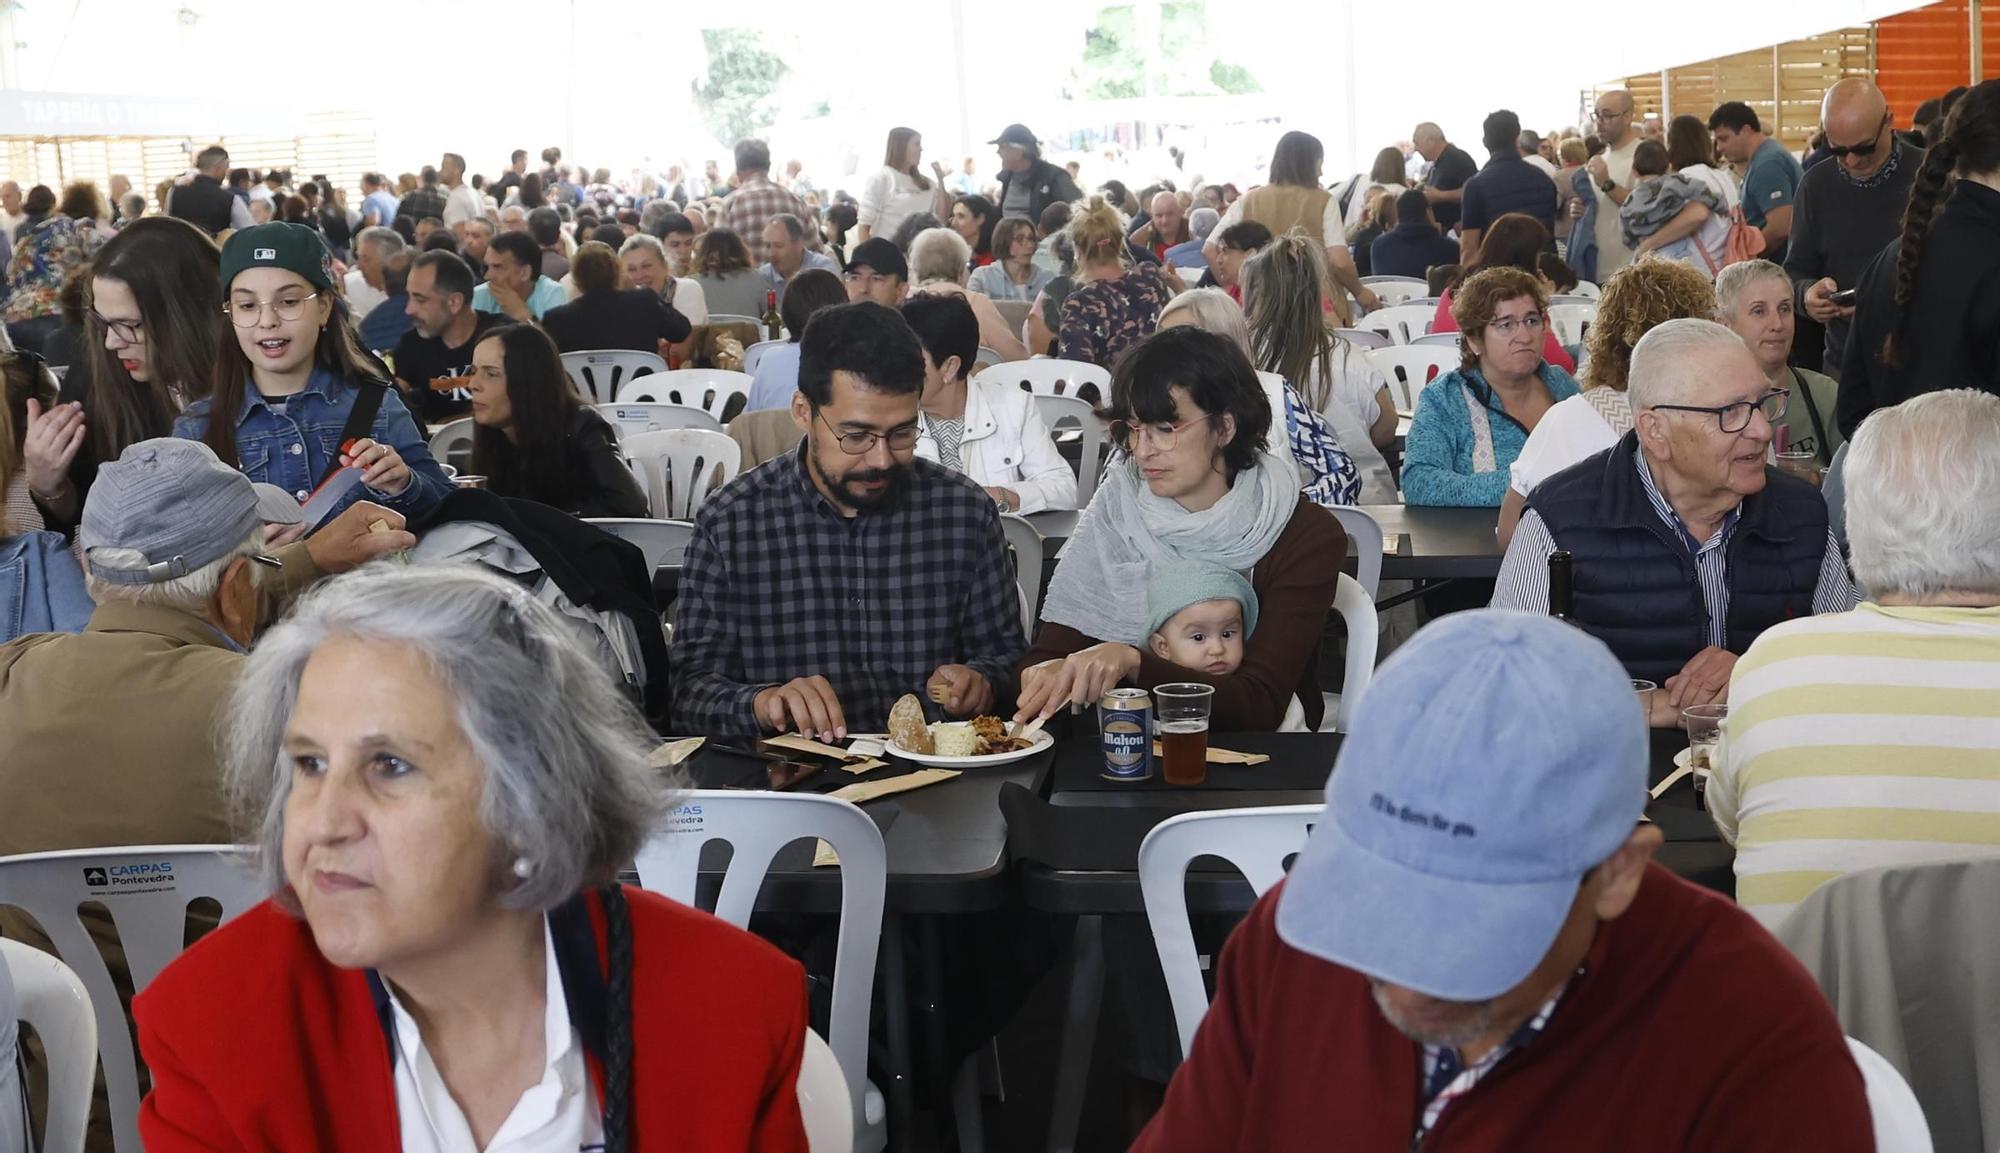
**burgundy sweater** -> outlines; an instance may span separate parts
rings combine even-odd
[[[1816,1153],[1863,1153],[1875,1149],[1863,1082],[1833,1015],[1810,976],[1740,908],[1653,865],[1626,914],[1600,927],[1581,975],[1570,985],[1544,1032],[1447,1107],[1420,1149],[1467,1153],[1623,1153],[1812,1150]],[[1278,939],[1273,920],[1282,885],[1265,896],[1227,942],[1219,965],[1216,998],[1158,1114],[1133,1147],[1134,1153],[1403,1153],[1411,1148],[1419,1117],[1421,1049],[1384,1021],[1361,974],[1293,949]]]

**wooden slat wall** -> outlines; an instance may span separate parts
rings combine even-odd
[[[1765,128],[1789,149],[1802,152],[1817,126],[1819,104],[1826,89],[1842,77],[1869,73],[1869,29],[1856,27],[1766,48],[1670,69],[1597,86],[1591,96],[1619,86],[1632,91],[1641,116],[1650,111],[1668,117],[1685,113],[1705,119],[1719,103],[1739,99],[1754,108]]]
[[[60,192],[63,183],[92,179],[107,196],[110,174],[127,174],[136,190],[147,195],[149,209],[158,210],[157,185],[182,175],[190,166],[192,152],[208,142],[166,137],[117,137],[55,140],[46,138],[7,138],[0,141],[6,176],[27,187],[40,182]],[[227,137],[220,142],[230,151],[232,166],[265,169],[275,167],[293,170],[295,182],[323,172],[346,190],[351,204],[359,195],[359,176],[376,166],[376,138],[371,117],[361,113],[337,112],[308,116],[305,135],[294,137]]]

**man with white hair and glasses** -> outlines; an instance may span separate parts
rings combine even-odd
[[[1730,719],[1707,798],[1718,827],[1736,846],[1737,900],[1768,925],[1775,925],[1816,887],[1844,873],[1885,865],[1993,854],[2000,843],[2000,612],[2000,397],[1968,389],[1929,393],[1875,413],[1859,429],[1846,454],[1847,522],[1852,568],[1869,599],[1853,611],[1781,623],[1752,644],[1733,670]]]
[[[1724,700],[1736,658],[1767,629],[1787,619],[1848,610],[1858,600],[1817,488],[1766,465],[1774,425],[1787,411],[1788,391],[1774,388],[1742,340],[1729,329],[1708,320],[1676,319],[1653,328],[1633,350],[1627,395],[1636,424],[1617,444],[1545,480],[1533,490],[1502,564],[1492,606],[1549,612],[1549,555],[1560,548],[1572,556],[1575,622],[1610,646],[1634,678],[1654,681],[1663,690],[1652,695],[1652,724],[1674,725],[1685,707]]]

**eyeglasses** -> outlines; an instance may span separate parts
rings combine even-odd
[[[1594,117],[1599,120],[1608,119],[1612,119],[1630,115],[1630,111],[1624,112],[1600,108],[1594,111]]]
[[[1882,142],[1882,131],[1890,124],[1890,116],[1886,114],[1878,128],[1874,138],[1866,142],[1850,146],[1836,146],[1829,143],[1827,147],[1828,153],[1837,160],[1850,156],[1865,158],[1873,155],[1879,148]]]
[[[1513,318],[1491,321],[1486,326],[1487,331],[1505,337],[1523,329],[1530,333],[1539,333],[1544,327],[1545,322],[1542,313],[1536,312],[1517,319]]]
[[[914,424],[902,426],[883,433],[871,431],[842,433],[826,420],[818,408],[814,408],[814,416],[833,433],[841,450],[849,456],[861,456],[871,451],[878,441],[885,441],[892,452],[906,452],[912,449],[919,438],[919,426]]]
[[[1653,405],[1654,410],[1706,413],[1715,416],[1722,433],[1738,433],[1748,426],[1752,411],[1760,411],[1768,422],[1775,423],[1783,418],[1787,410],[1790,389],[1777,389],[1767,393],[1757,401],[1714,407],[1675,405]]]
[[[1171,452],[1176,448],[1179,431],[1210,420],[1208,413],[1177,425],[1165,426],[1122,420],[1109,422],[1109,433],[1113,444],[1122,451],[1132,453],[1142,434],[1146,436],[1160,452]]]
[[[319,297],[320,293],[316,292],[299,296],[285,296],[268,301],[246,300],[224,302],[223,309],[237,328],[250,328],[258,325],[265,307],[270,307],[281,321],[295,321],[303,315],[307,303]]]
[[[143,326],[143,320],[113,320],[104,316],[91,307],[87,312],[97,323],[124,342],[129,343],[136,341]]]

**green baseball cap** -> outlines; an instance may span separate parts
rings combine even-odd
[[[294,272],[319,289],[329,289],[333,287],[332,257],[319,233],[304,225],[284,222],[269,222],[235,232],[224,245],[221,254],[221,288],[226,295],[237,275],[250,268],[273,267]]]

